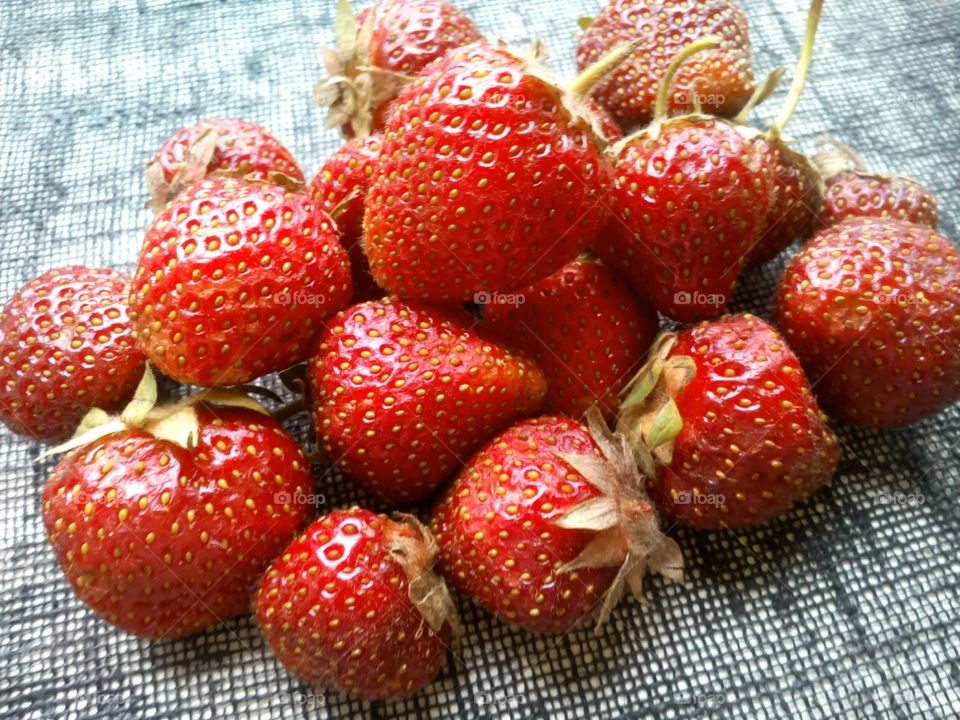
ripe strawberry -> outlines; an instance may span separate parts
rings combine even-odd
[[[349,303],[351,288],[348,255],[340,246],[329,218],[309,197],[274,185],[222,178],[202,181],[181,194],[154,222],[146,235],[130,297],[131,318],[137,339],[150,360],[166,374],[184,383],[210,386],[242,383],[305,360],[313,347],[312,336],[322,328],[326,318]]]
[[[736,115],[749,99],[755,85],[751,59],[747,17],[737,3],[730,0],[688,0],[684,2],[664,0],[611,0],[583,31],[577,50],[577,59],[580,69],[588,66],[617,44],[642,39],[642,51],[613,72],[608,80],[599,85],[592,96],[610,111],[623,128],[630,129],[648,124],[653,118],[657,93],[671,60],[687,44],[702,37],[716,36],[721,44],[677,73],[675,90],[670,99],[670,112],[690,112],[696,109],[695,99],[711,114],[729,117]]]
[[[845,420],[877,427],[899,427],[933,414],[960,398],[960,253],[946,238],[926,226],[888,218],[851,217],[817,234],[786,266],[776,291],[776,322],[797,352],[827,411]]]
[[[331,157],[326,162],[308,186],[309,193],[319,204],[321,208],[335,219],[341,244],[349,253],[353,286],[353,300],[357,302],[382,297],[385,293],[373,280],[362,244],[362,227],[365,197],[377,165],[383,138],[379,135],[371,135],[366,137],[350,140]]]
[[[298,500],[312,491],[313,479],[298,445],[270,415],[243,407],[211,407],[193,399],[128,425],[118,419],[90,431],[88,444],[76,440],[48,479],[42,497],[43,520],[58,561],[77,595],[104,619],[127,632],[150,638],[177,637],[193,633],[248,610],[250,594],[268,563],[276,557],[306,519],[308,505]],[[217,401],[234,402],[220,394]]]
[[[775,329],[759,318],[746,314],[728,316],[692,327],[676,335],[666,332],[655,344],[648,362],[623,404],[618,428],[633,440],[635,454],[650,483],[651,496],[668,519],[699,529],[750,527],[783,514],[829,481],[839,460],[838,440],[826,423],[796,357]]]
[[[382,0],[355,17],[347,0],[339,0],[337,15],[337,47],[323,47],[325,65],[329,77],[319,81],[315,89],[315,98],[318,104],[329,108],[327,127],[340,126],[345,135],[361,137],[383,128],[390,104],[405,85],[427,65],[453,49],[482,39],[482,35],[469,17],[455,7],[440,0]]]
[[[259,625],[274,653],[287,668],[315,685],[335,688],[362,699],[394,699],[409,696],[432,681],[444,663],[449,636],[460,631],[455,606],[445,584],[433,570],[437,546],[427,530],[409,515],[397,522],[357,507],[334,512],[315,521],[266,572],[253,602]]]
[[[617,146],[615,178],[610,200],[614,216],[606,235],[593,248],[610,267],[619,268],[638,294],[649,299],[660,313],[684,323],[718,315],[729,300],[749,249],[761,235],[774,192],[773,181],[755,132],[722,119],[699,115],[665,117],[667,91],[675,70],[691,55],[716,43],[706,40],[693,43],[676,57],[664,80],[658,102],[656,119],[651,126]]]
[[[94,405],[116,411],[130,399],[142,374],[145,358],[135,343],[128,315],[127,298],[130,280],[125,274],[109,269],[69,266],[49,271],[26,284],[8,301],[0,318],[0,356],[4,361],[0,373],[0,419],[14,432],[35,437],[42,442],[55,443],[70,437],[87,411]]]
[[[211,118],[180,129],[164,142],[154,157],[147,163],[146,178],[152,206],[158,213],[186,187],[202,180],[214,173],[224,172],[257,180],[270,180],[276,173],[302,183],[303,175],[292,155],[277,139],[260,126],[241,120]]]
[[[331,320],[308,370],[318,437],[326,452],[336,459],[344,475],[387,502],[408,505],[429,496],[475,449],[512,422],[537,410],[545,397],[546,381],[541,370],[530,360],[492,342],[471,329],[474,322],[464,310],[436,308],[389,298],[352,306]]]
[[[505,620],[535,632],[563,633],[590,620],[599,610],[600,623],[606,620],[627,585],[635,596],[643,600],[642,582],[646,569],[682,581],[683,558],[677,543],[659,532],[656,514],[643,491],[643,483],[623,437],[611,435],[597,412],[590,413],[590,429],[568,418],[548,416],[520,423],[495,438],[472,459],[433,510],[432,528],[440,547],[440,569],[453,586]]]
[[[532,355],[548,379],[546,411],[580,418],[593,404],[599,404],[602,413],[610,419],[615,415],[619,394],[635,373],[658,330],[657,314],[646,302],[636,299],[612,271],[594,259],[582,257],[566,265],[549,277],[513,296],[489,296],[483,310],[483,325],[493,334],[524,349]]]
[[[364,222],[365,247],[376,282],[401,297],[448,303],[470,300],[482,291],[510,292],[542,279],[576,256],[592,242],[607,216],[600,201],[609,186],[610,172],[592,125],[598,122],[583,99],[594,82],[634,49],[620,48],[582,75],[566,93],[548,81],[534,58],[525,59],[505,49],[479,43],[460,48],[430,66],[400,94],[386,128],[380,166],[369,193]]]

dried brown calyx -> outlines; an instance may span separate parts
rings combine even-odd
[[[628,439],[621,432],[611,432],[595,406],[588,411],[586,419],[589,430],[603,457],[562,453],[558,455],[600,492],[601,496],[581,503],[559,519],[556,524],[563,528],[595,531],[595,535],[577,558],[561,567],[559,572],[569,572],[582,568],[618,567],[618,571],[610,587],[604,595],[597,625],[598,632],[627,589],[641,602],[647,602],[643,590],[643,580],[647,572],[653,572],[678,582],[683,582],[683,555],[678,543],[662,532],[656,511],[646,493],[645,480],[634,458]]]

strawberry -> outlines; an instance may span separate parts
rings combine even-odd
[[[355,302],[383,297],[384,293],[373,280],[362,244],[362,226],[365,196],[376,168],[383,139],[379,134],[350,140],[331,157],[324,164],[308,186],[308,191],[321,208],[335,219],[341,243],[350,256],[353,296]]]
[[[547,416],[517,424],[494,439],[473,457],[434,509],[431,526],[440,548],[440,568],[450,584],[505,620],[535,632],[563,633],[588,621],[598,613],[604,623],[626,587],[642,600],[642,582],[646,569],[682,581],[683,558],[677,543],[660,533],[656,513],[647,498],[624,437],[611,434],[596,410],[589,414],[590,428],[568,418]]]
[[[755,132],[725,120],[701,115],[665,117],[667,94],[674,73],[688,56],[717,44],[712,40],[694,42],[677,56],[666,75],[658,99],[656,120],[651,126],[617,145],[615,179],[610,201],[614,216],[605,235],[593,248],[609,266],[620,269],[640,296],[648,298],[657,310],[672,319],[687,323],[719,314],[731,296],[747,252],[761,235],[774,192],[773,181]]]
[[[325,319],[349,303],[351,288],[348,255],[340,246],[331,220],[309,197],[274,185],[224,178],[204,181],[189,188],[155,219],[145,238],[130,297],[131,318],[137,339],[150,360],[166,374],[184,383],[209,386],[243,383],[273,371],[284,369],[306,359],[313,347],[312,336],[323,327]]]
[[[482,39],[482,35],[470,18],[454,6],[440,0],[382,0],[355,16],[347,0],[339,0],[336,27],[337,47],[323,47],[324,62],[329,76],[318,82],[314,92],[316,103],[329,109],[327,127],[340,126],[345,135],[362,137],[383,128],[390,104],[410,79],[430,63],[453,49]]]
[[[732,117],[746,104],[755,86],[751,57],[747,17],[737,3],[730,0],[610,0],[596,18],[584,20],[585,28],[577,47],[577,61],[580,68],[585,68],[617,44],[641,39],[643,50],[612,73],[609,79],[598,86],[593,95],[625,129],[640,127],[652,122],[657,93],[671,61],[682,48],[701,37],[716,36],[720,44],[676,75],[676,90],[670,98],[670,111],[691,112],[699,105],[715,115]]]
[[[146,166],[146,179],[152,206],[156,212],[162,211],[166,204],[187,187],[215,173],[226,173],[258,180],[268,180],[278,174],[299,182],[303,181],[303,175],[292,155],[277,139],[260,126],[243,120],[214,118],[204,120],[178,130],[166,140]]]
[[[270,646],[285,667],[313,684],[337,689],[363,699],[394,699],[409,696],[432,681],[443,665],[450,635],[460,630],[454,603],[441,578],[433,570],[437,546],[427,530],[409,515],[397,522],[358,507],[333,512],[315,521],[266,572],[253,601],[258,623]]]
[[[751,527],[783,514],[829,481],[837,465],[839,454],[838,440],[827,425],[797,359],[778,332],[762,319],[744,313],[702,323],[678,334],[664,333],[655,344],[649,361],[636,380],[623,405],[618,429],[631,438],[638,463],[650,479],[650,495],[667,518],[694,528],[707,529]]]
[[[877,427],[900,427],[935,413],[960,398],[960,253],[947,239],[927,226],[889,218],[851,217],[817,234],[787,265],[777,287],[775,321],[796,350],[827,411],[843,419]]]
[[[87,411],[94,405],[117,411],[130,399],[142,374],[145,358],[135,343],[128,315],[127,297],[130,280],[127,275],[111,269],[69,266],[46,272],[20,288],[7,303],[0,318],[0,355],[3,359],[3,368],[0,372],[0,418],[13,432],[33,436],[43,442],[59,442],[70,436]]]
[[[352,306],[332,319],[308,368],[317,432],[322,446],[338,463],[342,473],[379,498],[394,504],[410,504],[429,496],[475,449],[512,422],[537,410],[544,398],[547,384],[541,370],[532,361],[491,341],[471,329],[475,322],[461,309],[444,309],[389,299]]]
[[[167,408],[153,408],[146,377],[137,397],[120,418],[109,420],[58,450],[72,450],[59,462],[43,488],[42,511],[46,531],[62,570],[79,598],[107,621],[129,633],[155,639],[177,637],[194,633],[247,610],[250,594],[268,563],[277,556],[304,522],[309,506],[300,500],[312,492],[313,482],[307,462],[294,439],[261,408],[248,399],[219,391],[208,399],[242,405],[211,407],[201,395]]]
[[[558,89],[534,58],[522,58],[509,50],[479,43],[460,48],[428,67],[400,94],[386,128],[379,170],[370,188],[364,219],[365,247],[377,284],[404,298],[449,303],[471,300],[477,292],[510,292],[542,279],[576,256],[592,242],[607,217],[600,201],[609,187],[610,172],[593,125],[601,124],[583,99],[594,83],[635,48],[619,48],[581,75],[566,92]]]
[[[658,329],[657,313],[645,302],[634,298],[630,291],[611,270],[592,258],[582,257],[566,265],[549,277],[513,296],[484,295],[483,324],[491,333],[526,350],[544,371],[548,381],[546,411],[579,418],[595,403],[610,420],[616,414],[617,398],[637,370]]]

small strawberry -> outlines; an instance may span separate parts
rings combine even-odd
[[[145,358],[134,340],[127,307],[130,278],[116,270],[70,266],[49,271],[26,284],[7,303],[0,317],[0,356],[4,360],[0,378],[0,419],[14,432],[35,437],[42,442],[59,442],[70,436],[88,410],[95,406],[118,411],[131,397],[143,372]]]
[[[455,605],[444,583],[433,570],[437,547],[426,528],[410,516],[402,516],[397,522],[357,507],[334,512],[315,521],[267,571],[253,600],[257,621],[271,648],[285,667],[315,685],[332,687],[362,699],[395,699],[410,696],[433,680],[444,663],[449,636],[460,631]]]
[[[656,513],[647,498],[624,437],[611,434],[595,409],[589,414],[590,428],[568,418],[549,416],[523,422],[502,433],[475,455],[433,510],[432,528],[440,547],[440,569],[453,586],[505,620],[535,632],[563,633],[586,622],[599,612],[600,624],[606,620],[626,588],[643,600],[642,582],[646,569],[681,582],[683,561],[678,545],[659,531]]]
[[[510,292],[542,279],[573,258],[592,243],[607,217],[601,201],[609,186],[610,171],[601,151],[602,140],[593,128],[603,123],[591,113],[585,98],[593,84],[635,48],[621,47],[582,74],[566,92],[558,89],[535,58],[523,58],[506,49],[479,43],[457,49],[427,68],[399,96],[385,131],[379,171],[370,188],[364,221],[365,248],[377,283],[404,298],[449,303],[471,300],[478,291]]]
[[[224,173],[259,180],[268,180],[278,174],[302,183],[303,175],[291,154],[277,139],[260,126],[241,120],[211,118],[180,129],[164,142],[146,168],[146,179],[152,206],[156,212],[162,211],[166,204],[187,187],[215,173]]]
[[[817,234],[786,266],[776,292],[776,322],[794,347],[826,410],[847,421],[879,427],[899,427],[933,414],[960,398],[960,253],[946,238],[924,225],[887,218],[851,217]]]
[[[71,450],[56,467],[43,488],[42,511],[47,534],[63,571],[78,596],[104,619],[128,633],[150,638],[173,638],[193,633],[248,610],[250,594],[268,563],[278,555],[306,518],[308,505],[298,500],[312,491],[313,479],[300,448],[275,420],[245,397],[218,391],[207,399],[241,406],[209,406],[201,395],[167,408],[154,408],[155,388],[150,374],[141,386],[137,397],[119,419],[100,418],[101,425],[55,451]]]
[[[834,150],[825,150],[815,155],[813,160],[823,177],[826,186],[823,206],[819,215],[819,227],[825,228],[836,224],[847,217],[865,217],[892,218],[928,226],[935,231],[938,225],[938,207],[936,197],[919,182],[903,175],[886,175],[869,172],[861,158],[849,148],[831,138],[828,142],[834,146]]]
[[[130,296],[131,316],[136,337],[147,356],[164,373],[184,383],[210,386],[242,383],[306,360],[313,346],[312,338],[323,326],[326,319],[349,302],[351,287],[348,256],[338,241],[330,218],[307,196],[273,185],[220,177],[193,185],[155,219],[145,238]]]
[[[705,48],[715,47],[717,42],[707,39],[692,44],[679,54],[663,78],[654,124],[615,147],[616,167],[611,202],[614,217],[593,249],[610,266],[619,269],[640,296],[648,298],[657,310],[672,319],[685,322],[703,319],[719,314],[731,296],[746,255],[763,230],[774,193],[773,181],[756,132],[722,119],[699,115],[665,117],[667,92],[675,72],[687,58]]]
[[[341,243],[350,256],[353,296],[355,302],[383,297],[384,292],[373,280],[362,244],[362,227],[365,197],[376,168],[382,145],[382,138],[379,134],[350,140],[331,157],[324,164],[308,186],[309,194],[319,203],[321,208],[335,219]]]
[[[347,0],[339,0],[337,14],[337,47],[323,47],[324,61],[329,77],[318,81],[314,93],[316,103],[329,109],[327,127],[340,126],[345,135],[362,137],[383,128],[390,104],[405,85],[427,65],[454,49],[483,38],[471,19],[454,6],[440,0],[382,0],[355,16]]]
[[[439,308],[389,299],[352,306],[332,319],[308,368],[317,432],[322,446],[338,463],[343,473],[369,492],[392,504],[410,504],[429,496],[480,445],[515,420],[538,410],[546,394],[546,381],[541,370],[531,361],[489,340],[471,329],[475,323],[464,310]]]
[[[548,381],[546,411],[579,418],[596,403],[607,418],[616,415],[617,398],[637,370],[658,329],[657,313],[645,302],[635,298],[614,272],[590,257],[582,257],[564,266],[560,270],[531,287],[511,296],[484,296],[483,326],[495,335],[526,350],[544,371]]]
[[[701,37],[716,36],[720,44],[677,74],[675,90],[670,99],[670,111],[691,112],[700,105],[713,114],[729,117],[736,115],[750,97],[755,85],[751,59],[747,16],[735,1],[729,0],[610,0],[595,19],[585,19],[587,25],[579,41],[577,59],[580,68],[585,68],[617,44],[642,39],[641,52],[618,68],[594,92],[595,99],[610,111],[623,128],[631,129],[646,125],[653,120],[658,89],[674,56],[689,43]]]
[[[632,440],[639,465],[651,480],[650,495],[667,518],[698,529],[750,527],[783,514],[829,481],[838,463],[838,441],[826,423],[796,357],[774,328],[753,315],[732,315],[687,329],[678,335],[666,333],[656,342],[650,359],[625,400],[618,428]]]

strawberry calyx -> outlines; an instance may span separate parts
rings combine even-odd
[[[193,142],[186,148],[185,161],[178,167],[170,181],[166,179],[161,163],[155,158],[147,163],[145,173],[146,183],[150,198],[148,206],[155,214],[159,214],[172,199],[189,186],[204,179],[215,154],[217,142],[217,132],[212,128],[208,128]]]
[[[677,582],[683,582],[683,554],[677,542],[662,532],[656,510],[646,494],[645,483],[626,436],[619,432],[611,432],[597,407],[593,406],[587,413],[586,419],[589,430],[603,456],[558,453],[559,457],[587,480],[601,495],[576,506],[557,520],[556,524],[562,528],[595,531],[595,535],[576,559],[563,565],[557,572],[569,572],[588,567],[618,567],[618,571],[610,587],[604,595],[596,629],[598,633],[627,589],[641,602],[646,603],[642,580],[648,571],[659,574]]]

